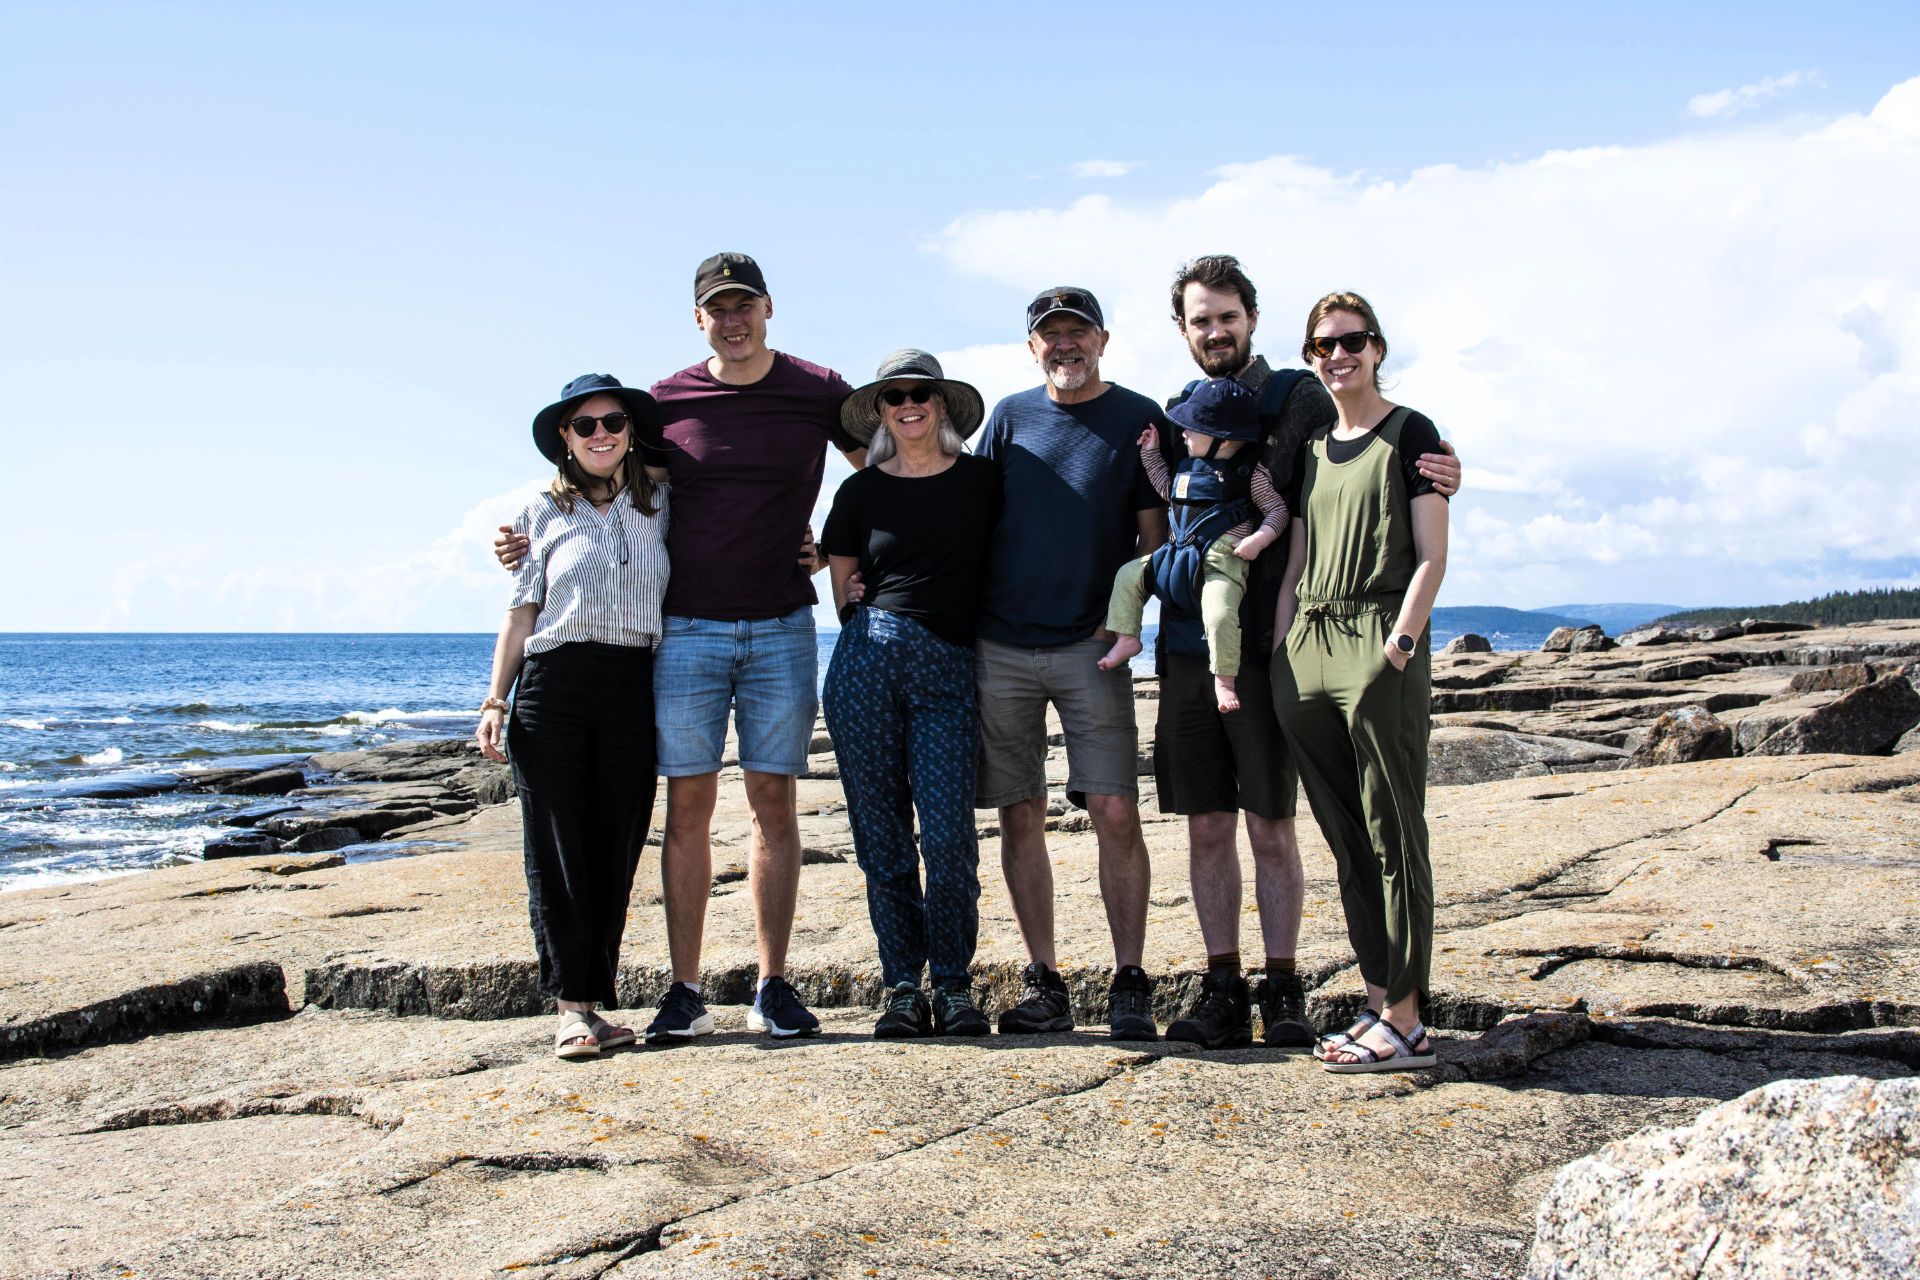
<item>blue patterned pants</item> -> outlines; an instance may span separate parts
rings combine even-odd
[[[946,642],[912,619],[862,606],[839,634],[822,692],[826,724],[834,743],[858,860],[866,878],[868,903],[886,984],[918,983],[926,966],[935,985],[966,985],[978,933],[978,845],[973,806],[979,740],[972,650]],[[916,848],[914,824],[916,807],[921,827]],[[926,888],[922,893],[920,861],[926,864]]]

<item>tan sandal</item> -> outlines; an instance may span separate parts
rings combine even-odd
[[[592,1058],[600,1055],[601,1047],[586,1012],[577,1010],[564,1011],[554,1037],[554,1054],[558,1059],[569,1060]]]
[[[632,1028],[612,1024],[597,1013],[590,1014],[592,1032],[601,1049],[608,1050],[633,1045],[637,1040],[637,1034]]]

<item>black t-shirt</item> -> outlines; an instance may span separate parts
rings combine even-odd
[[[897,477],[871,466],[844,480],[836,493],[820,543],[829,556],[857,557],[866,605],[914,619],[948,642],[970,646],[974,639],[981,592],[993,535],[1002,509],[1001,468],[987,459],[963,453],[946,470],[927,477]]]
[[[1436,492],[1432,480],[1418,470],[1417,461],[1422,454],[1440,452],[1441,438],[1433,421],[1419,411],[1408,410],[1400,429],[1399,457],[1409,499]],[[1377,427],[1352,440],[1341,440],[1327,434],[1328,459],[1335,464],[1346,463],[1360,456],[1377,438]],[[1300,487],[1303,469],[1296,460],[1292,475],[1283,487],[1283,495],[1292,514],[1300,515]]]

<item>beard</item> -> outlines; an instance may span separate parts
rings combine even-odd
[[[1069,392],[1077,391],[1086,385],[1096,371],[1096,367],[1091,360],[1083,358],[1080,363],[1067,365],[1051,364],[1047,370],[1047,379],[1058,391]]]
[[[1198,348],[1193,351],[1196,362],[1207,376],[1217,378],[1235,374],[1250,361],[1250,344],[1232,338],[1227,344],[1211,348]]]

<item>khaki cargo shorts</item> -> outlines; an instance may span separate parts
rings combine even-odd
[[[1137,799],[1138,744],[1131,672],[1125,668],[1103,672],[1095,664],[1111,645],[1094,638],[1044,649],[1010,646],[982,638],[976,641],[976,666],[981,734],[981,757],[975,807],[998,808],[1046,795],[1046,705],[1053,702],[1061,720],[1068,762],[1067,796],[1070,802],[1084,809],[1087,794],[1119,795]]]

